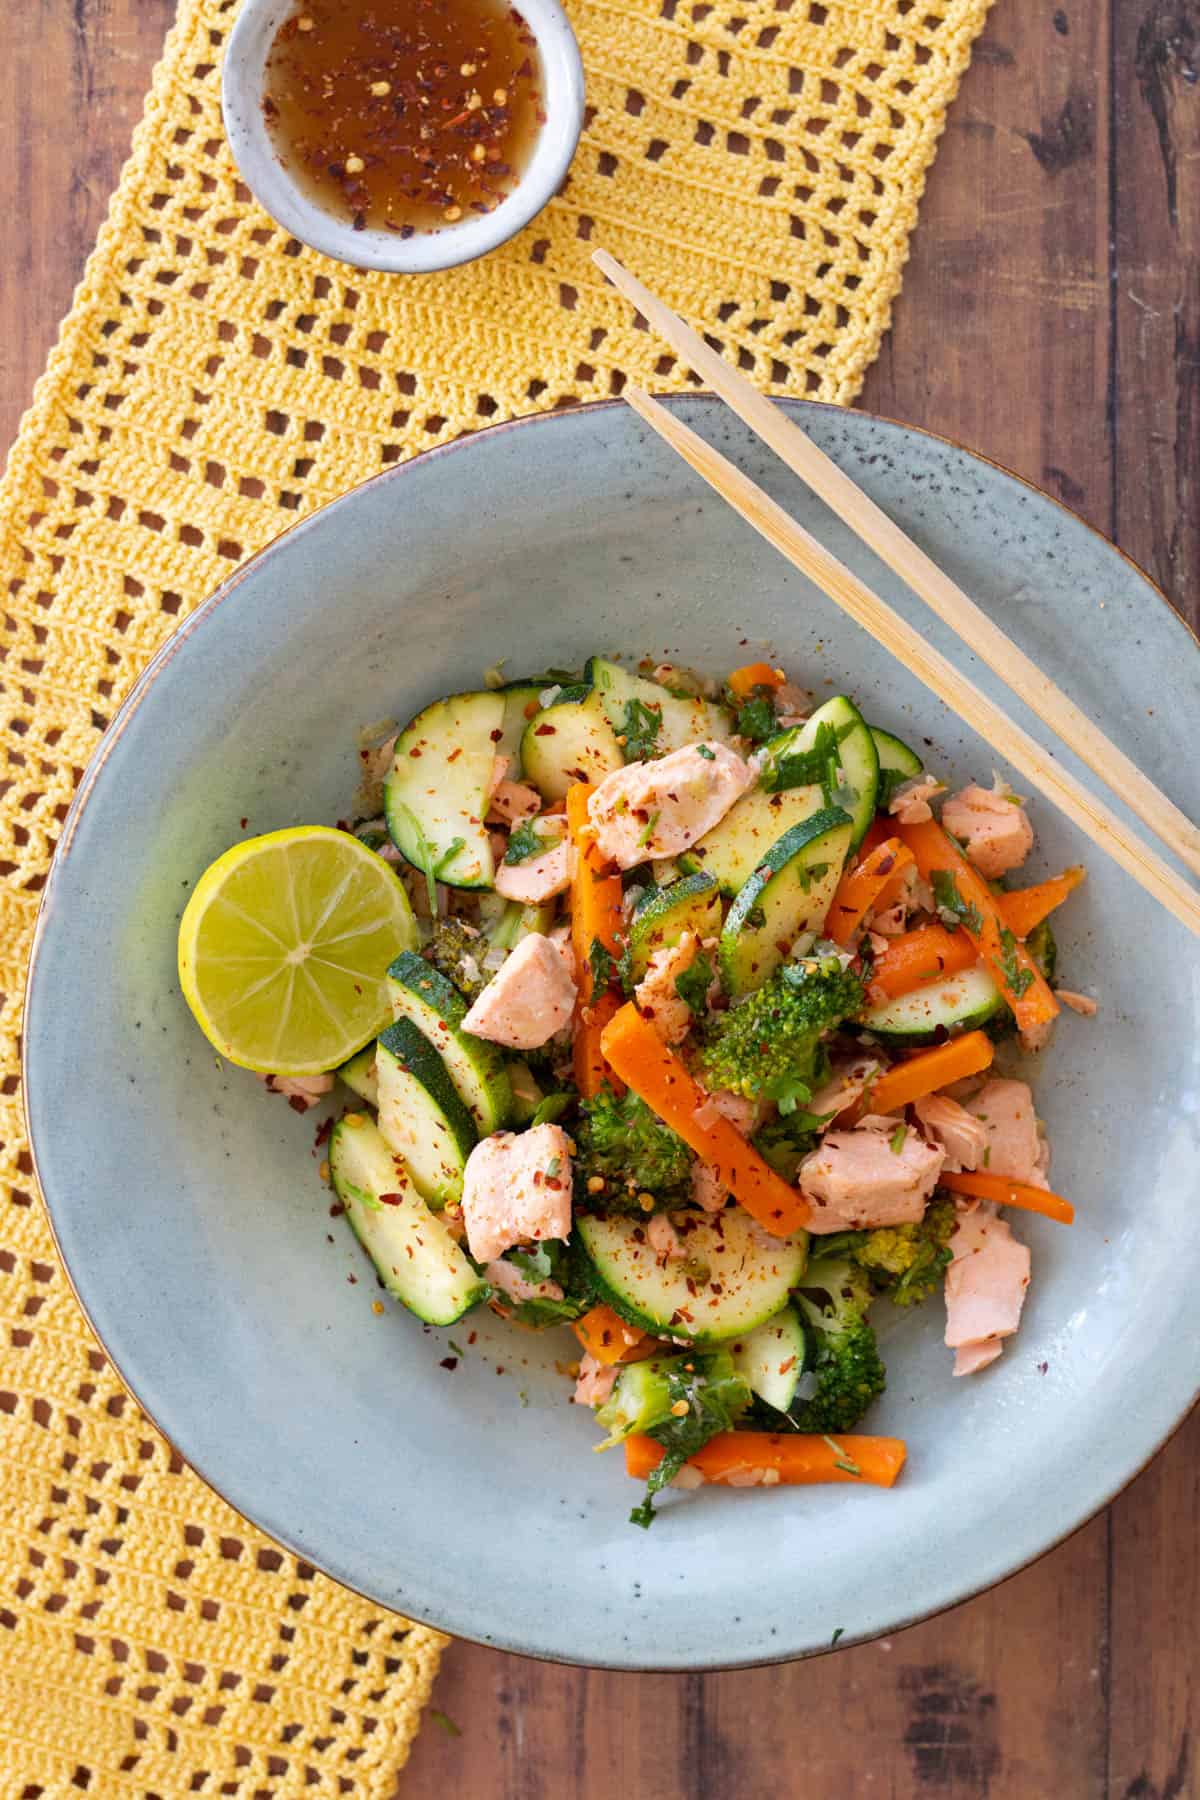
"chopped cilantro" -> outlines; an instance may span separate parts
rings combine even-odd
[[[702,743],[697,746],[697,753],[702,759],[711,761],[715,759],[715,752],[706,744]]]
[[[855,728],[854,721],[837,729],[829,721],[822,721],[816,726],[812,746],[803,750],[784,750],[766,763],[760,776],[760,785],[766,792],[779,792],[796,787],[820,784],[826,804],[832,804],[839,785],[841,770],[840,745],[849,732]]]
[[[696,1018],[704,1017],[707,1010],[707,995],[713,979],[712,964],[705,955],[697,955],[689,967],[675,978],[675,990]]]
[[[505,1253],[504,1260],[510,1263],[531,1283],[540,1283],[553,1279],[556,1260],[547,1243],[542,1242],[527,1250],[513,1249]]]
[[[462,1730],[443,1710],[430,1707],[428,1717],[453,1739],[462,1736]]]
[[[660,818],[660,812],[656,809],[650,816],[637,841],[638,846],[643,846],[647,844]]]
[[[1014,998],[1021,998],[1035,980],[1034,969],[1022,967],[1019,960],[1017,940],[1010,929],[1004,927],[999,934],[1001,951],[999,962],[1006,984]]]
[[[465,1356],[462,1348],[453,1340],[448,1340],[448,1347],[452,1352],[460,1357]]]
[[[561,1091],[549,1095],[542,1099],[535,1111],[530,1122],[532,1127],[556,1121],[572,1103],[573,1095],[568,1092]]]
[[[944,869],[932,871],[931,884],[938,910],[971,932],[978,934],[983,930],[983,919],[975,904],[966,902],[959,891],[953,871]]]
[[[751,699],[739,705],[735,698],[734,705],[736,709],[735,730],[737,734],[756,743],[764,742],[775,734],[777,729],[777,720],[770,689],[756,688]]]
[[[632,995],[636,986],[633,971],[632,942],[627,940],[621,950],[616,967],[618,980],[623,994],[627,997]]]
[[[889,1140],[889,1146],[892,1153],[898,1155],[903,1151],[907,1135],[907,1126],[902,1120],[896,1127]]]
[[[991,1151],[990,1142],[984,1149],[982,1160],[982,1165],[985,1170],[990,1167]]]
[[[505,865],[513,865],[525,862],[540,854],[549,847],[534,829],[532,822],[527,820],[518,825],[511,833],[504,859]]]
[[[661,706],[650,706],[635,697],[626,702],[622,726],[623,746],[626,761],[644,760],[657,754],[657,746],[663,723]]]
[[[551,1158],[547,1164],[545,1173],[547,1180],[553,1180],[557,1178],[561,1172],[562,1164],[562,1159],[560,1155],[556,1155]]]
[[[837,1627],[833,1632],[830,1642],[831,1649],[837,1646],[839,1640],[844,1633],[844,1627]]]
[[[593,938],[588,955],[588,962],[591,974],[593,995],[601,994],[611,985],[615,970],[615,959],[606,946],[597,938]]]

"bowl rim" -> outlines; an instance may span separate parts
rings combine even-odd
[[[417,231],[407,239],[377,229],[358,231],[310,198],[282,162],[263,121],[261,105],[266,60],[275,30],[296,0],[243,0],[226,45],[221,78],[221,109],[228,142],[237,170],[264,210],[284,230],[323,255],[364,273],[419,274],[455,267],[487,255],[521,231],[553,199],[569,169],[581,136],[585,104],[585,77],[580,51],[572,26],[559,0],[519,0],[520,12],[536,38],[543,74],[545,119],[524,172],[494,211],[436,232]]]
[[[395,1610],[375,1596],[323,1568],[313,1552],[286,1535],[268,1531],[247,1514],[179,1446],[138,1394],[85,1304],[59,1238],[53,1208],[43,1186],[29,1102],[31,1021],[35,1008],[39,954],[59,868],[67,858],[78,823],[109,755],[148,692],[182,647],[284,539],[311,528],[318,519],[368,486],[401,480],[412,468],[513,430],[599,410],[610,411],[626,406],[616,397],[515,417],[466,433],[383,470],[317,506],[270,539],[192,610],[153,656],[118,708],[86,768],[73,798],[41,894],[29,953],[21,1044],[22,1110],[35,1180],[60,1266],[86,1323],[122,1383],[162,1439],[211,1492],[239,1518],[359,1598],[386,1611]],[[1189,1401],[1157,1444],[1103,1496],[1050,1541],[1000,1575],[980,1581],[951,1600],[915,1611],[876,1630],[848,1633],[836,1640],[838,1651],[877,1641],[950,1611],[1011,1580],[1074,1537],[1120,1497],[1180,1431],[1200,1402],[1200,1375]],[[857,416],[935,442],[985,465],[1049,503],[1118,555],[1155,595],[1200,651],[1200,637],[1158,584],[1135,559],[1063,501],[996,460],[947,435],[856,407]],[[708,1659],[686,1664],[607,1660],[583,1663],[498,1637],[478,1638],[458,1628],[452,1636],[488,1649],[548,1663],[631,1673],[707,1673],[772,1666],[832,1654],[833,1644],[780,1656],[745,1657],[729,1663]],[[801,414],[815,412],[845,413],[848,409],[830,402],[776,396],[776,403]],[[667,406],[700,402],[716,410],[724,404],[708,389],[660,396]],[[429,1629],[445,1631],[439,1622],[406,1609],[403,1616]]]

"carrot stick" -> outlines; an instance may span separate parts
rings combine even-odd
[[[593,976],[590,958],[593,943],[598,941],[614,958],[620,953],[620,933],[623,926],[621,881],[601,857],[590,826],[587,803],[593,790],[591,783],[573,783],[565,796],[568,832],[575,851],[570,899],[572,944],[577,976],[577,1000],[573,1049],[575,1081],[582,1097],[593,1097],[608,1075],[600,1047],[602,1030],[621,1005],[615,994],[606,993],[593,997]]]
[[[782,1180],[728,1119],[718,1113],[682,1062],[663,1041],[654,1026],[641,1015],[633,1003],[625,1003],[601,1033],[601,1052],[618,1076],[713,1169],[720,1181],[767,1232],[785,1237],[804,1225],[810,1216],[810,1206],[801,1194]],[[707,1122],[701,1124],[697,1111]]]
[[[1055,909],[1085,878],[1085,870],[1080,866],[1075,866],[1046,881],[1028,888],[1011,891],[996,897],[998,908],[1006,925],[1019,939],[1023,939]]]
[[[964,1078],[986,1069],[993,1061],[994,1045],[982,1031],[972,1031],[898,1064],[877,1078],[855,1112],[889,1113]]]
[[[728,686],[738,699],[748,699],[756,687],[778,688],[783,685],[785,678],[782,671],[773,668],[767,663],[760,661],[744,665],[734,670],[729,677]]]
[[[907,1458],[904,1440],[870,1435],[845,1435],[834,1439],[812,1434],[778,1434],[732,1431],[714,1435],[685,1465],[698,1471],[706,1483],[739,1486],[801,1485],[854,1482],[891,1488]],[[652,1438],[634,1434],[624,1441],[627,1474],[644,1480],[663,1458],[663,1448]]]
[[[898,997],[930,982],[937,981],[971,967],[979,959],[974,945],[963,931],[950,932],[939,924],[928,924],[891,939],[887,950],[874,964],[869,998],[876,1004],[887,998]]]
[[[573,1323],[572,1329],[586,1352],[606,1366],[638,1359],[648,1344],[652,1351],[654,1345],[641,1330],[628,1324],[606,1305],[597,1303]]]
[[[865,858],[873,850],[886,841],[894,833],[895,821],[884,814],[877,814],[870,823],[859,846],[860,859]]]
[[[863,919],[895,877],[913,861],[911,851],[893,836],[871,850],[851,869],[844,873],[832,900],[825,923],[825,935],[843,947],[849,945]]]
[[[913,853],[922,876],[933,884],[934,877],[943,873],[951,876],[963,908],[962,927],[975,944],[1011,1008],[1023,1036],[1036,1041],[1059,1010],[1059,1004],[1025,948],[1005,922],[990,888],[939,824],[932,820],[917,824],[899,826],[898,831]]]
[[[996,1174],[963,1172],[941,1175],[939,1185],[955,1193],[1029,1210],[1068,1225],[1073,1223],[1075,1214],[1073,1204],[1057,1194]]]

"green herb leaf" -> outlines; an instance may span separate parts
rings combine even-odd
[[[785,1074],[768,1084],[763,1090],[765,1097],[776,1102],[780,1113],[786,1116],[795,1113],[800,1103],[810,1100],[812,1096],[812,1088],[804,1081]]]
[[[647,844],[660,818],[660,812],[656,809],[650,816],[644,828],[637,839],[638,846],[643,846]]]
[[[556,1121],[572,1103],[574,1097],[570,1092],[560,1091],[546,1096],[537,1107],[530,1122],[531,1128]]]
[[[452,1738],[462,1737],[462,1730],[443,1710],[436,1708],[429,1708],[428,1717]]]
[[[862,1469],[842,1448],[833,1438],[825,1435],[823,1440],[835,1453],[834,1467],[851,1475],[862,1478]]]
[[[903,1151],[907,1136],[907,1126],[902,1120],[896,1127],[889,1139],[889,1148],[893,1154],[898,1155]]]
[[[588,955],[588,960],[592,981],[592,995],[599,995],[606,991],[611,984],[616,970],[616,962],[611,951],[597,938],[593,938]]]
[[[841,1636],[844,1635],[844,1627],[838,1627],[833,1631],[830,1642],[830,1648],[836,1647]]]
[[[1003,928],[1000,934],[1001,953],[999,961],[1007,985],[1015,999],[1023,996],[1035,979],[1034,971],[1021,965],[1018,955],[1017,939],[1009,928]]]
[[[707,956],[701,954],[696,956],[690,966],[675,978],[675,991],[687,1005],[695,1018],[703,1018],[707,1013],[707,996],[713,977],[712,965]]]
[[[553,1279],[556,1259],[545,1242],[537,1244],[532,1250],[513,1249],[505,1253],[504,1260],[510,1263],[531,1283],[540,1283]]]
[[[706,744],[702,743],[697,746],[697,754],[705,760],[711,761],[715,760],[715,752]]]
[[[532,859],[551,847],[534,829],[532,821],[527,820],[518,825],[511,833],[504,859],[505,865],[516,865]]]
[[[616,964],[617,978],[623,994],[628,998],[634,993],[636,983],[634,978],[632,945],[631,941],[626,941],[622,948]]]
[[[959,890],[952,870],[940,869],[932,873],[931,884],[938,910],[977,935],[983,930],[983,919],[977,907],[972,903],[965,902]]]
[[[647,759],[657,754],[657,744],[663,723],[661,706],[650,706],[635,697],[626,702],[622,724],[623,750],[627,762]]]

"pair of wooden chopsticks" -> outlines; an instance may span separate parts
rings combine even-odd
[[[1200,831],[990,619],[786,414],[755,388],[607,252],[599,250],[592,261],[680,356],[807,485],[1069,746],[1192,871],[1200,875]],[[643,391],[626,387],[624,398],[717,492],[788,559],[891,652],[1178,919],[1200,936],[1200,894],[940,653],[734,465]]]

